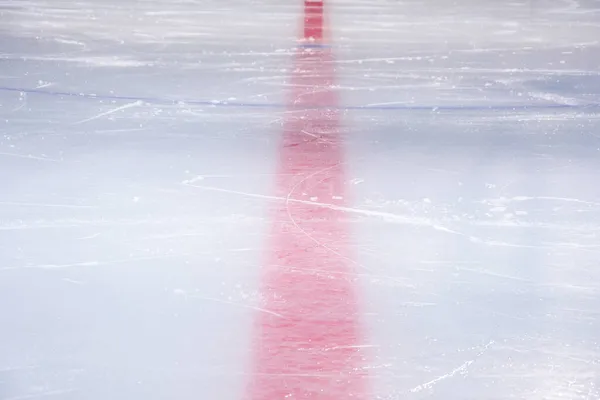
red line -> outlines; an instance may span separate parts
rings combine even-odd
[[[364,344],[359,317],[359,304],[353,272],[350,236],[344,213],[333,208],[310,204],[314,202],[345,206],[343,145],[338,111],[323,109],[302,109],[302,105],[321,106],[338,104],[332,87],[334,80],[332,57],[329,49],[303,49],[296,55],[291,104],[285,120],[275,195],[288,200],[276,205],[272,219],[272,228],[266,263],[263,270],[262,287],[264,312],[258,313],[254,349],[254,366],[249,393],[250,400],[312,399],[317,400],[367,399],[365,358],[358,345]],[[305,1],[304,39],[322,40],[323,36],[323,2]]]
[[[315,1],[305,0],[304,7],[304,40],[312,40],[319,41],[323,40],[323,33],[324,23],[323,16],[324,6],[323,1],[317,0]]]

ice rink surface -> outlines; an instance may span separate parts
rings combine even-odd
[[[353,342],[367,390],[356,396],[329,388],[325,376],[311,398],[289,395],[288,399],[600,400],[600,0],[451,1],[335,0],[326,3],[328,57],[310,61],[331,72],[332,81],[318,82],[303,106],[316,99],[340,138],[328,143],[330,130],[300,128],[291,133],[344,154],[335,164],[344,174],[323,166],[319,182],[341,176],[343,196],[312,198],[309,190],[279,194],[287,175],[306,181],[312,173],[285,169],[290,159],[307,155],[284,144],[294,126],[288,108],[294,87],[303,19],[301,1],[252,0],[0,1],[0,399],[115,400],[136,399],[279,400],[248,391],[257,377],[256,320],[276,317],[261,281],[278,226],[288,224],[326,236],[336,231],[319,231],[318,220],[343,223],[349,234],[316,251],[299,247],[324,266],[337,256],[354,270],[328,276],[332,284],[351,282],[357,293],[362,342]],[[277,212],[294,200],[305,220],[296,222]],[[298,382],[284,372],[271,377],[292,386]],[[319,91],[335,94],[335,102],[316,97]],[[319,357],[328,358],[332,348],[322,348]]]

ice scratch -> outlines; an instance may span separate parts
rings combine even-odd
[[[95,208],[97,207],[86,205],[59,204],[38,203],[16,202],[4,202],[0,201],[0,206],[6,206],[29,207],[41,207],[64,208],[77,208],[86,209]]]
[[[88,122],[120,111],[138,106],[142,106],[143,102],[139,100],[132,103],[127,104],[108,111],[80,121],[73,123],[73,125],[76,125]]]
[[[102,234],[98,232],[98,233],[93,234],[91,235],[78,238],[78,240],[87,240],[96,238],[100,236]]]
[[[477,203],[497,205],[498,204],[504,204],[512,202],[523,202],[540,200],[541,201],[552,201],[572,203],[583,204],[590,206],[600,206],[600,203],[596,202],[583,200],[575,198],[571,198],[550,196],[538,196],[534,197],[530,196],[516,196],[511,198],[503,197],[491,199],[486,199]]]
[[[294,176],[294,174],[287,174],[260,173],[256,174],[210,174],[198,175],[190,179],[186,180],[181,183],[188,186],[192,186],[191,184],[211,178],[249,178],[262,177],[285,176]]]
[[[420,217],[407,217],[402,215],[386,212],[362,209],[309,200],[305,200],[285,197],[260,194],[234,190],[211,186],[197,185],[191,184],[190,181],[183,181],[183,185],[203,190],[233,194],[253,198],[282,202],[287,204],[292,203],[311,205],[317,207],[321,207],[353,214],[379,218],[385,221],[399,224],[410,225],[420,227],[426,227],[436,231],[458,236],[465,238],[474,243],[492,246],[516,247],[521,248],[543,248],[538,246],[532,246],[503,242],[489,240],[469,235],[459,231],[449,228],[429,219]]]
[[[234,194],[240,195],[248,197],[290,203],[294,203],[310,205],[317,207],[321,207],[344,212],[382,218],[393,222],[419,226],[427,226],[439,231],[456,234],[461,234],[443,226],[438,225],[427,219],[416,217],[411,218],[396,214],[372,210],[361,209],[344,206],[338,206],[330,203],[326,203],[315,201],[297,199],[278,196],[266,195],[233,190],[210,186],[197,185],[193,185],[187,182],[183,182],[184,185],[204,190]]]
[[[71,279],[67,278],[65,278],[61,279],[65,282],[77,285],[83,285],[84,283],[84,282]]]
[[[120,259],[101,261],[89,261],[64,264],[42,264],[6,267],[1,267],[0,271],[8,270],[29,269],[37,269],[50,270],[74,268],[87,267],[95,267],[111,265],[133,263],[143,261],[153,261],[165,259],[184,257],[188,256],[188,254],[169,254],[165,255],[133,257],[124,259]]]
[[[276,317],[284,319],[284,316],[275,312],[262,308],[246,304],[238,303],[226,300],[209,297],[194,295],[190,295],[186,297],[210,301],[217,303],[225,304],[235,306],[242,308],[246,308],[276,316]]]
[[[25,366],[5,367],[0,367],[0,373],[13,372],[15,371],[28,370],[39,368],[39,366],[35,365],[27,365],[29,366]]]
[[[27,159],[43,161],[52,162],[61,162],[62,160],[55,159],[42,157],[39,157],[31,155],[25,155],[21,154],[11,153],[0,152],[0,156],[4,156],[11,157]]]
[[[441,376],[437,378],[423,384],[419,385],[409,391],[415,393],[432,387],[436,384],[441,381],[452,377],[461,372],[465,372],[470,365],[474,363],[475,360],[469,360],[460,366],[449,373]]]
[[[337,346],[326,348],[323,350],[325,351],[337,350],[342,349],[340,350],[347,349],[354,349],[373,348],[377,348],[381,346],[373,344],[372,345],[366,344],[363,345],[353,345],[341,346]]]
[[[457,373],[466,373],[467,369],[477,360],[477,358],[481,357],[494,342],[495,341],[491,341],[485,345],[482,350],[478,353],[474,359],[467,361],[461,365],[450,372],[436,378],[432,380],[417,386],[411,389],[410,392],[414,393],[419,392],[425,389],[428,389],[434,386],[441,381],[454,377]]]

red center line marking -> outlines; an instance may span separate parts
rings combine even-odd
[[[332,89],[334,74],[331,51],[325,48],[303,48],[296,55],[290,106],[285,119],[275,190],[278,197],[306,202],[288,201],[277,204],[272,217],[272,226],[266,262],[262,272],[261,292],[264,297],[264,312],[258,313],[255,336],[253,344],[254,362],[248,396],[250,400],[312,399],[317,400],[367,399],[366,361],[360,346],[364,345],[359,306],[351,252],[350,234],[343,211],[311,204],[310,201],[346,206],[344,161],[339,111],[325,108],[337,104],[336,95]],[[323,39],[324,29],[323,2],[305,0],[303,40],[320,43]]]

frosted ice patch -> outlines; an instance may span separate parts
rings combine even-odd
[[[576,99],[562,96],[555,94],[551,93],[535,92],[531,92],[527,94],[532,98],[549,101],[558,104],[575,106],[580,104]]]

